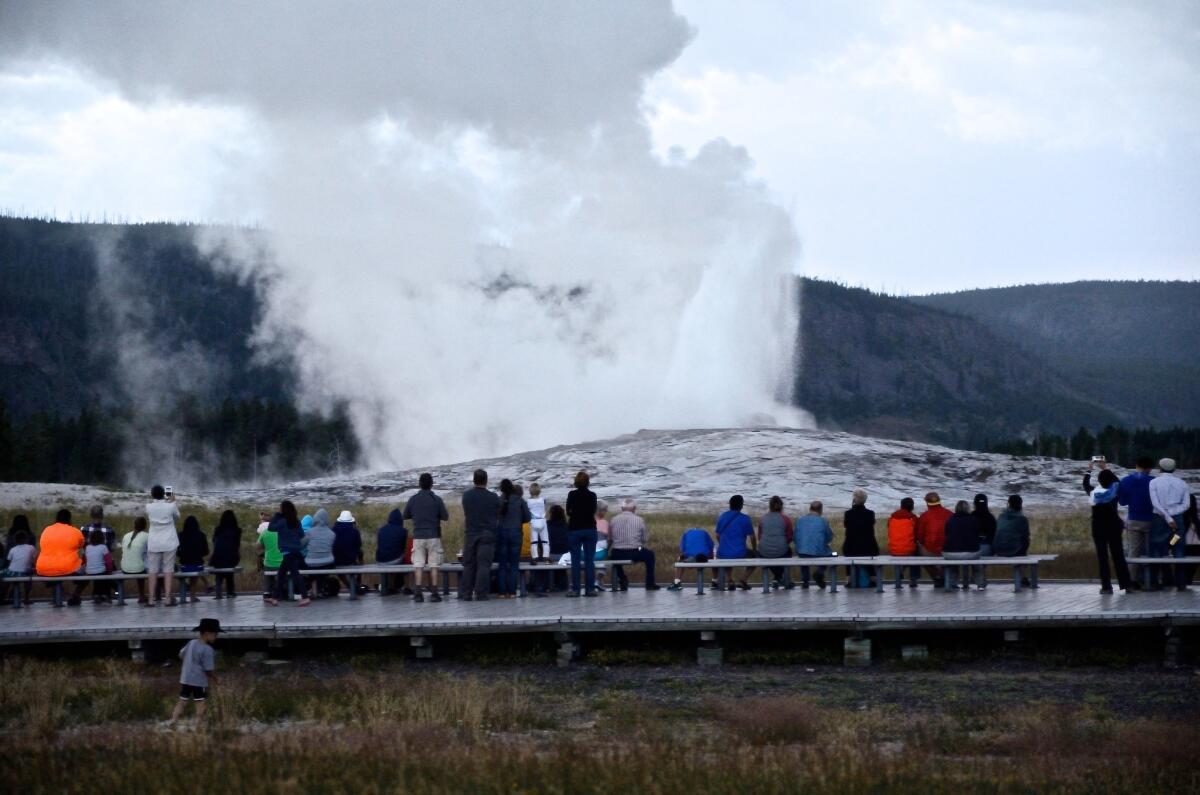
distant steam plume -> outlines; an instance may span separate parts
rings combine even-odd
[[[291,347],[301,367],[301,393],[317,406],[344,397],[374,465],[399,465],[467,458],[609,435],[645,427],[723,426],[773,421],[800,425],[806,418],[790,406],[797,314],[791,274],[799,246],[790,220],[750,178],[747,152],[718,139],[690,158],[680,154],[663,161],[652,154],[640,96],[646,79],[677,57],[692,33],[666,2],[551,2],[519,3],[64,3],[7,5],[0,13],[0,50],[9,60],[54,57],[94,70],[134,97],[169,96],[242,105],[257,115],[268,152],[258,168],[227,186],[230,205],[258,208],[281,270],[259,333],[265,343]]]

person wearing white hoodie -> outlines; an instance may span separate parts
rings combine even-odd
[[[531,516],[530,527],[530,552],[532,560],[549,560],[549,536],[547,524],[546,505],[545,499],[541,495],[541,486],[535,482],[530,485],[530,496],[526,501]]]

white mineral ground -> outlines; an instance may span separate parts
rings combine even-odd
[[[870,496],[869,505],[879,512],[891,511],[905,495],[919,500],[929,489],[939,491],[944,502],[971,498],[980,491],[988,494],[996,510],[1007,493],[1022,493],[1027,506],[1039,513],[1078,512],[1087,506],[1080,482],[1086,463],[1052,458],[1026,458],[956,450],[928,444],[870,438],[829,431],[770,428],[714,430],[643,431],[609,440],[562,446],[503,457],[390,472],[362,473],[259,488],[239,487],[179,493],[181,501],[216,507],[229,504],[267,506],[286,498],[303,505],[339,506],[363,502],[397,504],[413,493],[420,471],[432,472],[438,492],[456,492],[469,485],[474,468],[488,469],[493,487],[504,476],[521,483],[540,482],[549,500],[562,501],[577,470],[588,470],[595,491],[614,506],[624,497],[633,496],[646,510],[712,510],[720,507],[734,492],[744,495],[752,512],[758,512],[772,494],[784,498],[789,512],[800,512],[810,500],[819,499],[832,508],[848,508],[852,489],[865,488]],[[77,507],[100,501],[117,512],[133,511],[145,504],[144,494],[62,484],[0,483],[0,505],[7,509]],[[1200,472],[1180,472],[1193,487],[1200,486]]]

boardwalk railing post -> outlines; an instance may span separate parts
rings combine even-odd
[[[697,661],[700,666],[714,666],[721,665],[723,661],[723,651],[718,643],[716,631],[706,630],[700,633],[701,642],[697,652]]]

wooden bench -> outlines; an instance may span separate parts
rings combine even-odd
[[[358,599],[358,588],[360,578],[364,575],[381,575],[406,574],[416,571],[417,567],[407,564],[388,565],[380,564],[364,564],[353,566],[345,566],[323,569],[300,569],[299,573],[306,577],[317,577],[344,576],[349,580],[350,599],[354,600]],[[277,577],[278,569],[263,570],[263,589],[265,593],[270,590],[268,580]],[[294,598],[294,583],[288,581],[288,599]]]
[[[148,573],[134,574],[116,572],[111,574],[97,575],[78,574],[59,576],[49,576],[33,575],[25,577],[4,578],[3,583],[45,583],[53,585],[53,603],[55,607],[63,607],[65,603],[63,596],[63,584],[70,582],[111,582],[116,584],[118,605],[125,605],[125,582],[131,580],[149,580]],[[188,580],[212,574],[234,574],[242,570],[240,566],[232,568],[207,568],[201,572],[175,572],[172,576],[180,580],[180,598],[186,600],[188,596]],[[14,606],[19,606],[18,590],[14,589],[13,598]],[[216,596],[221,597],[221,587],[218,579]]]
[[[535,563],[528,561],[518,563],[519,572],[570,572],[572,565],[555,563]],[[438,567],[441,578],[441,587],[443,596],[449,596],[451,592],[449,577],[451,573],[457,573],[460,578],[464,567],[461,563],[445,563]],[[595,567],[607,569],[613,566],[635,565],[633,561],[627,560],[603,560],[595,562]],[[527,596],[526,577],[518,577],[518,596],[523,597]],[[499,570],[499,564],[493,563],[490,570],[495,571]]]
[[[1141,575],[1143,588],[1150,588],[1151,566],[1158,566],[1200,564],[1200,556],[1168,557],[1154,557],[1140,556],[1128,558],[1126,563],[1142,566]]]
[[[810,558],[789,557],[773,558],[758,557],[754,558],[724,559],[714,558],[702,563],[696,562],[675,561],[673,565],[677,570],[696,569],[696,593],[704,595],[704,586],[705,570],[716,571],[718,579],[717,590],[724,590],[728,572],[735,568],[762,568],[763,593],[770,593],[770,568],[783,568],[787,570],[798,567],[828,567],[830,575],[830,592],[837,592],[837,566],[846,565],[851,559],[838,556]]]
[[[874,569],[876,573],[876,591],[883,592],[883,569],[887,566],[894,567],[895,589],[901,589],[904,569],[911,566],[937,566],[942,568],[942,588],[948,590],[949,568],[957,568],[962,580],[965,568],[977,566],[983,568],[998,566],[1012,566],[1013,572],[1014,592],[1019,592],[1022,586],[1021,569],[1026,566],[1029,570],[1030,588],[1038,588],[1038,566],[1043,562],[1056,560],[1057,555],[1038,554],[1013,557],[1001,557],[995,556],[963,560],[946,558],[938,556],[884,556],[848,558],[855,567],[861,566]],[[986,585],[986,572],[982,582]]]
[[[715,570],[718,575],[718,587],[724,589],[728,571],[735,568],[762,568],[763,594],[770,591],[769,568],[828,567],[830,575],[830,593],[837,592],[837,566],[847,566],[850,570],[852,583],[857,567],[866,567],[876,571],[876,592],[883,592],[883,569],[887,566],[895,567],[896,588],[900,588],[904,568],[910,566],[938,566],[943,568],[942,587],[948,589],[948,568],[959,568],[960,574],[965,566],[1012,566],[1014,574],[1014,591],[1021,591],[1021,567],[1028,567],[1030,572],[1030,588],[1038,588],[1038,567],[1041,562],[1056,560],[1057,555],[1027,555],[1019,557],[992,557],[967,560],[957,560],[931,556],[896,556],[852,557],[834,556],[818,558],[802,558],[796,557],[768,558],[714,559],[703,563],[678,561],[674,563],[675,569],[695,569],[697,573],[696,585],[698,594],[704,594],[704,570]]]

